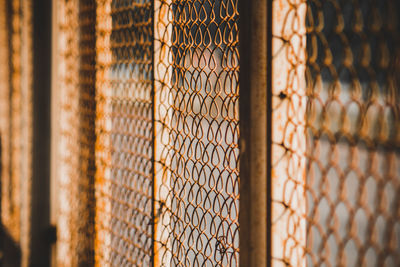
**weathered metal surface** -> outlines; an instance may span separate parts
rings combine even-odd
[[[267,266],[268,254],[267,242],[269,233],[267,220],[268,206],[268,162],[269,158],[268,143],[270,136],[268,129],[269,120],[268,108],[269,72],[268,61],[269,45],[267,36],[269,27],[268,22],[270,18],[268,1],[258,0],[239,1],[240,5],[240,115],[240,211],[239,215],[240,231],[240,266]]]

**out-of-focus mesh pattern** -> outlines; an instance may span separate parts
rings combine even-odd
[[[96,112],[95,91],[96,67],[95,63],[96,57],[96,52],[95,48],[96,44],[95,34],[96,16],[96,0],[80,0],[78,17],[79,23],[79,82],[78,86],[79,94],[79,170],[79,180],[76,181],[78,186],[78,210],[73,211],[76,213],[77,231],[79,235],[76,249],[77,253],[79,266],[89,266],[94,264],[94,224],[95,202],[94,182],[95,170],[95,126]]]
[[[21,41],[21,28],[22,22],[21,11],[22,11],[20,3],[17,1],[7,2],[8,20],[9,39],[9,66],[10,76],[5,79],[10,82],[9,101],[9,127],[9,131],[5,136],[9,136],[9,160],[9,174],[2,179],[2,221],[5,228],[9,233],[15,242],[19,242],[20,236],[20,223],[21,207],[20,188],[22,165],[21,159],[22,146],[22,130],[21,93]]]
[[[32,46],[32,31],[31,2],[27,0],[24,4],[19,1],[1,1],[1,52],[0,57],[4,60],[1,66],[0,111],[0,150],[1,206],[1,223],[4,240],[10,239],[12,245],[3,243],[4,264],[16,264],[20,262],[25,265],[29,257],[30,219],[31,196],[27,193],[31,192],[32,172],[32,160],[31,156],[32,146],[32,62],[31,54]],[[19,247],[18,256],[14,255],[13,246]]]
[[[7,1],[5,0],[0,1],[0,20],[1,18],[0,27],[0,56],[4,59],[3,63],[5,67],[0,68],[0,126],[0,164],[1,186],[1,221],[6,224],[10,224],[10,217],[12,217],[12,210],[11,206],[12,200],[10,197],[10,191],[12,187],[11,182],[11,118],[10,114],[11,110],[11,85],[9,80],[10,76],[9,59],[10,61],[10,39],[8,21],[7,10]]]
[[[153,77],[153,65],[152,58],[153,36],[152,1],[115,1],[101,1],[98,8],[98,75],[97,82],[99,90],[98,99],[98,157],[97,196],[98,205],[96,219],[96,228],[98,233],[96,253],[96,260],[99,266],[150,266],[152,253],[152,202],[153,154],[153,105],[152,101]]]
[[[272,138],[271,157],[272,163],[271,178],[272,206],[271,204],[272,223],[271,236],[272,242],[271,249],[273,266],[305,266],[304,251],[306,243],[306,201],[305,196],[306,140],[305,131],[307,98],[305,89],[306,33],[305,21],[306,11],[306,1],[273,0],[272,33],[273,37],[272,44]]]
[[[399,81],[400,69],[400,4],[395,0],[376,1],[372,0],[288,1],[277,1],[283,5],[274,5],[274,20],[280,17],[282,23],[274,28],[274,61],[282,55],[289,64],[289,74],[281,84],[274,83],[274,101],[273,112],[279,112],[282,103],[287,102],[289,107],[305,95],[307,99],[306,113],[292,111],[299,108],[287,109],[284,126],[278,130],[282,136],[299,137],[303,132],[304,138],[284,138],[284,142],[274,141],[275,151],[283,151],[278,161],[273,164],[274,169],[283,168],[282,191],[274,193],[281,199],[274,199],[273,208],[279,212],[273,219],[273,226],[286,225],[284,233],[272,232],[273,241],[280,237],[285,237],[280,247],[273,247],[274,266],[398,266],[400,259],[400,113]],[[303,179],[292,179],[295,168],[306,171]],[[302,7],[307,4],[306,20],[302,20]],[[292,209],[303,201],[305,210]],[[294,147],[304,141],[305,145],[294,151]],[[305,118],[304,123],[298,118],[299,114]],[[306,90],[301,89],[301,84],[306,84]],[[274,68],[279,68],[278,64],[273,64]],[[306,163],[303,168],[302,162],[303,158]]]
[[[238,38],[238,17],[237,1],[231,0],[203,1],[157,1],[155,3],[155,105],[156,133],[155,154],[156,158],[155,199],[155,250],[155,264],[163,266],[238,266],[239,254],[239,227],[238,223],[239,195],[238,143],[239,129],[238,105],[239,101],[238,78],[239,71]]]
[[[57,211],[58,215],[57,222],[57,264],[60,266],[69,266],[76,265],[76,257],[71,257],[68,255],[75,255],[75,243],[77,232],[74,225],[74,210],[76,207],[76,191],[75,187],[76,183],[79,178],[78,166],[79,160],[78,129],[79,125],[79,115],[78,111],[79,103],[79,91],[77,88],[79,74],[78,70],[79,62],[79,55],[77,35],[78,29],[78,1],[59,1],[57,6],[58,10],[57,16],[58,20],[58,38],[57,51],[59,62],[57,71],[59,79],[59,84],[60,96],[58,100],[60,108],[58,127],[60,132],[59,142],[59,146],[56,150],[57,160],[59,160],[57,176],[57,190],[58,196]]]
[[[9,67],[2,67],[0,70],[0,180],[0,190],[4,190],[4,185],[9,181],[10,163],[10,115],[9,117],[10,109],[10,95],[9,72]],[[7,4],[5,0],[1,0],[0,3],[0,58],[4,59],[3,64],[8,65],[9,63],[9,38],[7,24]],[[1,205],[0,210],[4,210],[4,200],[3,198],[5,195],[4,191],[1,191]],[[3,213],[1,213],[0,223],[3,218]]]
[[[57,165],[59,170],[58,175],[58,228],[57,263],[60,266],[89,266],[94,264],[94,223],[95,201],[94,191],[95,157],[94,151],[95,145],[95,118],[96,113],[95,90],[96,67],[95,62],[96,57],[95,44],[96,7],[95,1],[87,0],[79,1],[59,1],[58,31],[59,37],[58,50],[60,62],[58,71],[60,79],[60,120],[59,124],[60,134],[57,152],[60,161]]]

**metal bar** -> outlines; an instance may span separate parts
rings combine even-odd
[[[34,266],[49,266],[50,244],[44,235],[50,224],[49,212],[50,190],[50,122],[51,74],[51,46],[51,20],[52,0],[46,0],[44,1],[32,1],[32,8],[33,23],[32,32],[32,45],[33,49],[32,62],[32,84],[33,118],[32,126],[33,128],[32,161],[31,210],[30,220],[31,220],[29,251],[30,249],[29,265]]]
[[[59,144],[62,140],[61,129],[61,124],[60,120],[61,116],[61,110],[59,104],[59,100],[61,96],[59,85],[59,79],[61,75],[58,72],[58,66],[61,62],[58,52],[58,41],[60,37],[59,32],[59,26],[58,22],[59,18],[59,9],[61,4],[59,0],[52,0],[52,44],[51,58],[52,62],[51,77],[51,139],[50,172],[50,221],[52,225],[56,227],[56,231],[58,231],[58,219],[60,214],[59,205],[59,194],[61,193],[59,179],[59,170],[61,166],[61,162],[62,158],[59,152]],[[57,257],[58,242],[53,242],[51,249],[51,266],[54,267],[58,266]]]
[[[267,58],[269,46],[267,41],[268,25],[268,0],[252,0],[250,1],[240,1],[240,80],[240,147],[241,151],[240,158],[240,210],[239,214],[240,232],[240,266],[267,266],[267,200],[268,162],[269,158],[267,154],[268,150],[267,141],[271,137],[267,130],[268,118],[267,109],[267,80],[269,69],[267,69]]]

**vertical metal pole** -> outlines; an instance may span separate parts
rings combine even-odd
[[[49,266],[50,262],[50,243],[46,235],[50,225],[49,211],[50,185],[50,110],[51,88],[51,15],[52,5],[51,0],[44,0],[42,1],[32,1],[32,17],[33,15],[32,40],[33,51],[32,60],[32,78],[33,123],[32,161],[31,210],[30,219],[31,223],[30,232],[30,244],[29,248],[30,252],[29,263],[30,266]]]
[[[240,231],[240,266],[267,266],[268,262],[267,256],[268,246],[267,238],[268,224],[267,216],[268,208],[267,194],[268,186],[268,141],[271,137],[268,128],[268,114],[267,109],[269,100],[268,95],[268,53],[269,45],[268,40],[269,0],[251,0],[247,1],[241,0],[239,4],[240,24],[240,132],[241,136],[240,143],[240,211],[239,215]]]
[[[60,76],[58,72],[58,64],[61,64],[58,52],[58,41],[60,36],[58,33],[59,28],[58,19],[59,0],[52,0],[52,11],[51,18],[52,23],[51,27],[52,33],[51,47],[52,45],[51,58],[51,130],[50,173],[50,222],[54,227],[55,233],[54,231],[55,238],[57,238],[59,211],[60,190],[59,176],[59,169],[61,166],[61,161],[62,159],[59,154],[59,143],[62,141],[60,120],[61,116],[60,101],[59,102],[61,96],[59,88],[60,85],[59,80]],[[58,266],[57,257],[57,242],[53,242],[51,249],[51,266],[54,267]]]

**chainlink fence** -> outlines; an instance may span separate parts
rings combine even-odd
[[[250,93],[239,90],[239,0],[54,0],[54,21],[55,88],[57,111],[53,132],[56,140],[52,158],[55,216],[57,239],[54,252],[56,266],[238,266],[240,258],[239,245],[239,151],[240,134],[239,95]],[[271,37],[269,70],[271,101],[270,114],[270,148],[269,191],[271,229],[267,229],[271,252],[266,252],[270,266],[399,266],[400,260],[400,2],[393,0],[274,0],[268,3],[272,17],[268,30]],[[30,196],[32,157],[31,82],[30,1],[4,1],[0,2],[0,55],[8,60],[6,66],[0,68],[0,100],[1,226],[17,246],[23,265],[29,261]]]
[[[155,52],[154,56],[155,76],[155,175],[155,252],[155,261],[162,266],[238,266],[239,254],[239,227],[238,223],[239,199],[239,170],[238,165],[239,151],[238,147],[239,129],[239,89],[238,84],[239,66],[238,43],[239,34],[237,1],[218,0],[214,1],[155,1]]]
[[[273,30],[274,40],[274,89],[273,123],[274,131],[273,170],[276,175],[273,189],[273,266],[398,266],[400,259],[400,225],[399,218],[400,198],[400,153],[399,74],[400,63],[399,14],[400,7],[397,1],[372,1],[366,0],[342,1],[338,0],[326,1],[275,1],[273,21],[277,23]],[[278,74],[279,69],[286,74]]]
[[[61,116],[66,116],[68,123],[62,123],[61,176],[60,192],[67,201],[60,201],[59,236],[64,237],[58,241],[58,260],[65,265],[91,264],[91,258],[100,266],[148,266],[152,264],[169,265],[227,266],[238,264],[238,190],[238,100],[238,13],[235,1],[154,1],[60,1],[61,12],[59,19],[59,33],[61,37],[61,64],[63,99]],[[66,260],[60,255],[72,255],[78,256]]]

